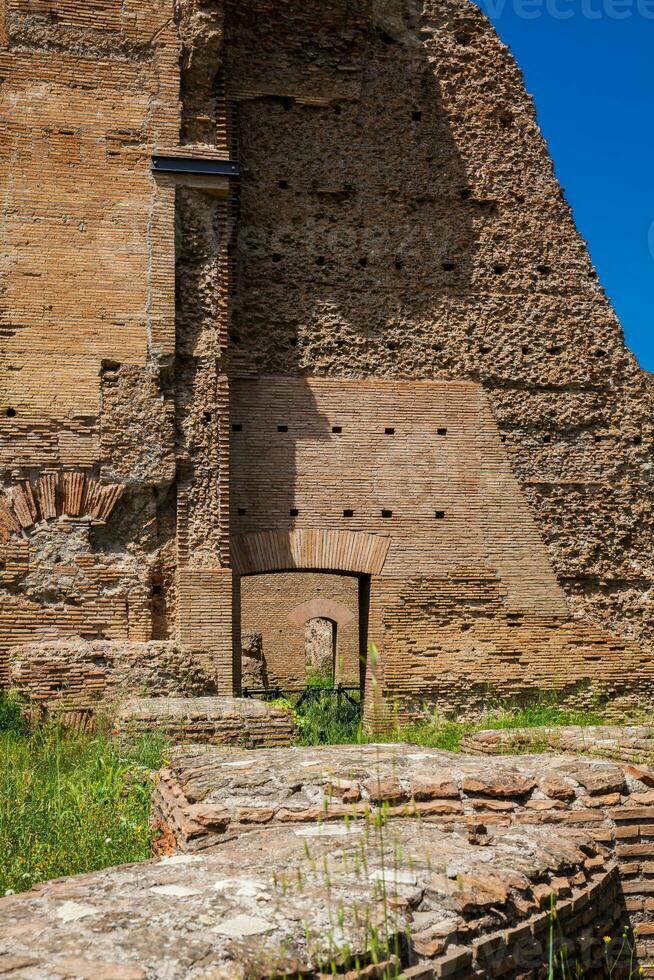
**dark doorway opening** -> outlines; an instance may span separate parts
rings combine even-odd
[[[236,674],[242,676],[242,686],[250,690],[272,690],[300,693],[310,686],[357,688],[362,689],[365,679],[368,628],[369,576],[318,570],[284,570],[243,576],[235,592],[238,597],[234,611]]]

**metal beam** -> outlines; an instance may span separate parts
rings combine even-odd
[[[188,157],[160,156],[154,155],[152,159],[152,168],[153,172],[164,174],[181,174],[238,178],[240,173],[238,165],[227,160],[207,159]]]

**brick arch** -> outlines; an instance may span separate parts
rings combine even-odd
[[[342,603],[323,597],[316,597],[296,606],[288,615],[288,621],[294,626],[300,628],[310,621],[317,618],[330,620],[340,626],[346,625],[355,619],[355,613]]]
[[[379,575],[382,571],[391,542],[389,537],[361,532],[329,529],[303,529],[291,531],[268,531],[236,536],[232,542],[232,562],[235,573],[239,575],[249,575],[275,571],[316,570],[355,574]]]
[[[37,523],[64,517],[84,518],[97,523],[105,523],[113,511],[124,489],[123,485],[102,485],[97,479],[78,472],[44,473],[37,480],[20,482],[0,496],[0,539],[6,540],[12,535],[31,528]]]

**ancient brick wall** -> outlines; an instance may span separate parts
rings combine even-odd
[[[175,475],[172,418],[160,370],[174,332],[174,248],[172,192],[159,192],[150,174],[152,147],[177,141],[179,122],[178,81],[179,40],[171,25],[172,4],[158,0],[82,3],[7,1],[0,52],[3,108],[3,170],[2,345],[0,351],[0,483],[18,520],[0,518],[0,569],[3,593],[0,603],[0,676],[6,677],[6,650],[11,643],[68,636],[139,640],[151,639],[149,559],[170,533],[170,517],[160,512],[160,501]],[[126,492],[118,509],[100,507],[91,490],[111,485]],[[155,242],[158,224],[167,207],[171,233]],[[20,508],[21,487],[26,492],[30,520]],[[112,533],[105,538],[103,525],[112,514]]]
[[[553,567],[575,615],[651,649],[652,614],[649,593],[652,522],[647,447],[651,438],[651,385],[625,347],[621,330],[572,222],[516,66],[480,13],[471,4],[329,4],[301,11],[262,0],[249,5],[228,4],[226,61],[229,90],[238,101],[242,176],[238,295],[234,306],[232,362],[234,371],[352,377],[471,379],[483,385],[513,471],[529,503]]]
[[[369,634],[378,637],[380,649],[387,650],[382,675],[384,691],[414,717],[427,704],[442,712],[454,710],[473,715],[501,701],[524,702],[540,692],[555,696],[559,704],[582,708],[607,708],[615,714],[640,710],[654,696],[654,671],[650,654],[632,641],[572,619],[509,610],[495,568],[462,567],[443,580],[414,579],[406,580],[372,579]]]
[[[617,708],[630,709],[654,691],[650,657],[633,642],[572,618],[568,599],[559,583],[520,484],[511,468],[482,387],[471,383],[372,380],[294,379],[277,377],[232,383],[232,532],[236,543],[253,539],[272,525],[291,536],[313,528],[384,538],[390,546],[371,584],[368,637],[381,651],[385,694],[415,711],[425,702],[441,709],[477,710],[495,698],[521,699],[536,690],[555,691],[569,703],[587,704],[600,693]],[[284,617],[284,599],[275,591],[254,618],[255,598],[249,598],[247,630],[277,625],[277,608]],[[318,564],[316,556],[302,551],[284,567]],[[332,551],[333,568],[344,559]]]
[[[21,640],[73,636],[136,641],[177,639],[204,655],[225,695],[239,689],[240,576],[260,572],[352,572],[370,587],[369,637],[380,647],[380,686],[405,703],[467,704],[472,679],[493,694],[520,694],[545,686],[576,696],[579,680],[630,700],[624,678],[640,676],[631,700],[650,693],[648,660],[652,639],[651,384],[630,353],[561,193],[518,68],[479,10],[467,0],[341,0],[299,5],[279,0],[130,0],[122,4],[8,0],[0,34],[0,65],[7,151],[3,156],[2,348],[0,352],[0,653]],[[48,475],[63,489],[67,473],[122,494],[110,513],[48,506],[27,490]],[[206,167],[182,177],[152,174],[152,158],[168,154],[193,164],[227,158],[240,166],[240,184],[206,177]]]
[[[11,178],[4,206],[4,340],[1,354],[3,415],[2,461],[5,467],[62,465],[91,466],[100,459],[99,405],[102,361],[146,365],[151,292],[149,227],[156,195],[150,171],[151,146],[174,139],[179,112],[175,77],[176,45],[173,36],[151,40],[161,29],[166,33],[167,4],[143,1],[129,18],[127,8],[136,4],[67,4],[35,4],[8,1],[8,44],[1,53],[6,141],[5,179]]]
[[[307,676],[306,625],[311,619],[337,617],[336,630],[335,681],[349,685],[358,685],[360,677],[359,584],[357,577],[314,573],[281,573],[246,577],[241,580],[241,628],[244,634],[253,632],[261,635],[265,671],[269,686],[296,689],[305,687]]]
[[[510,606],[564,616],[568,609],[529,509],[504,455],[483,392],[474,384],[306,379],[260,378],[255,382],[235,380],[232,385],[232,420],[237,429],[232,435],[232,535],[236,537],[272,527],[287,531],[318,526],[385,536],[391,543],[382,573],[387,577],[439,577],[463,565],[488,562],[496,566],[510,593]]]
[[[211,691],[211,677],[189,653],[173,642],[133,643],[98,641],[82,641],[78,639],[22,645],[14,649],[11,666],[11,685],[37,709],[56,715],[63,713],[89,715],[98,710],[108,716],[125,696],[136,693],[143,697],[192,697]]]

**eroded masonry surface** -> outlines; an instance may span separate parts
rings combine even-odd
[[[404,745],[244,751],[196,747],[177,750],[169,769],[160,774],[154,809],[163,833],[158,846],[170,852],[164,859],[37,886],[31,893],[2,901],[0,966],[12,976],[33,980],[52,977],[171,978],[319,978],[344,973],[348,978],[396,976],[426,980],[438,977],[537,977],[548,959],[551,902],[556,904],[562,941],[588,976],[603,976],[603,936],[618,936],[625,924],[636,930],[638,958],[648,976],[651,927],[647,911],[651,886],[654,770],[569,755],[529,756],[490,760]]]
[[[0,671],[5,684],[26,643],[108,641],[170,662],[185,651],[207,677],[206,693],[232,697],[245,687],[301,689],[312,676],[364,688],[368,713],[389,700],[410,716],[423,704],[472,711],[494,698],[552,689],[570,703],[605,697],[619,712],[652,693],[652,386],[631,355],[562,195],[517,66],[477,7],[466,0],[335,0],[298,4],[275,0],[7,0],[0,15],[0,89],[7,147],[1,180],[3,230],[0,378]],[[67,691],[58,657],[39,664],[41,690]],[[380,659],[365,663],[370,642]]]
[[[647,725],[591,726],[564,726],[552,728],[492,730],[477,732],[463,736],[461,744],[462,750],[481,755],[506,755],[531,749],[535,751],[551,750],[587,754],[592,756],[637,764],[654,762],[654,727]]]

